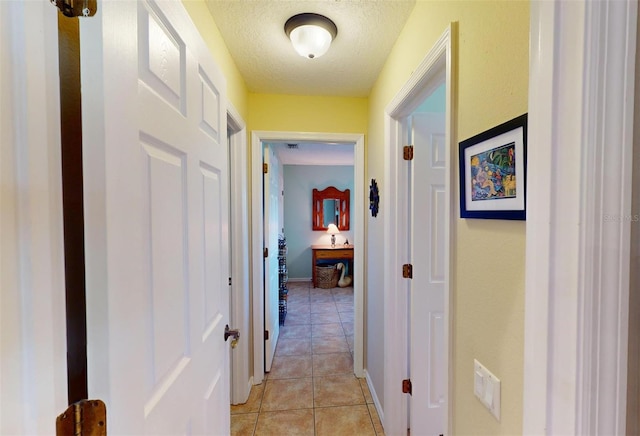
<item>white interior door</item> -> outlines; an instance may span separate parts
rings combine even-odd
[[[268,256],[265,260],[264,300],[265,304],[265,329],[268,333],[268,339],[265,339],[265,372],[270,371],[279,335],[279,297],[278,254],[278,237],[280,225],[279,220],[280,210],[279,206],[280,188],[279,162],[271,147],[265,147],[264,154],[264,162],[268,164],[268,173],[264,175],[264,191],[265,245],[268,249]]]
[[[106,401],[109,434],[220,434],[229,433],[229,343],[222,338],[228,319],[228,209],[225,81],[180,1],[131,1],[99,2],[96,17],[81,20],[86,243],[89,396]]]
[[[410,399],[410,427],[412,435],[440,435],[446,432],[445,407],[447,387],[447,372],[445,366],[445,249],[446,239],[445,228],[446,210],[445,171],[446,156],[445,137],[445,114],[421,113],[411,116],[414,150],[413,171],[411,231],[413,278],[411,282],[410,307],[410,376],[412,383],[412,395]]]
[[[60,126],[60,87],[58,71],[58,11],[50,2],[0,1],[0,354],[0,435],[55,434],[55,418],[67,408],[67,378],[63,228]]]

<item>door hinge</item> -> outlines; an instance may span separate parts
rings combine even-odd
[[[408,394],[412,395],[412,383],[410,379],[404,379],[402,382],[402,393]]]
[[[269,340],[269,332],[270,331],[266,330],[264,332],[264,340]]]
[[[413,153],[413,145],[407,145],[403,147],[403,159],[408,161],[413,159],[414,154]]]
[[[267,258],[269,254],[268,249],[268,247],[265,247],[263,251],[263,257],[266,258]]]
[[[232,286],[232,279],[230,276],[228,279],[228,285],[231,286]]]
[[[412,278],[412,264],[404,264],[402,267],[402,272],[403,278]]]
[[[80,435],[103,436],[107,434],[106,427],[107,423],[106,416],[106,406],[104,402],[100,400],[82,400],[71,405],[60,415],[56,419],[56,435]]]
[[[263,173],[266,174],[268,173],[268,163],[263,163]]]
[[[52,4],[60,10],[62,14],[68,17],[87,17],[94,16],[97,10],[97,0],[87,0],[83,1],[75,0],[50,0]]]

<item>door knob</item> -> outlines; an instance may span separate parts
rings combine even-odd
[[[233,337],[233,339],[232,343],[238,341],[240,336],[239,330],[235,329],[230,329],[228,323],[225,327],[224,336],[225,343],[227,341],[229,337]]]

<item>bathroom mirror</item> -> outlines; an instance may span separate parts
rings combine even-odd
[[[323,199],[323,225],[328,228],[329,224],[333,223],[337,226],[339,223],[339,208],[340,202],[336,199]]]
[[[317,189],[313,189],[312,220],[312,230],[326,231],[330,223],[335,223],[339,230],[349,230],[349,210],[350,190],[348,189],[341,191],[332,186],[321,191]]]

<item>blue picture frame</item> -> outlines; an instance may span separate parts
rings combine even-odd
[[[527,115],[524,114],[459,143],[460,203],[460,218],[466,218],[514,220],[526,220]]]

